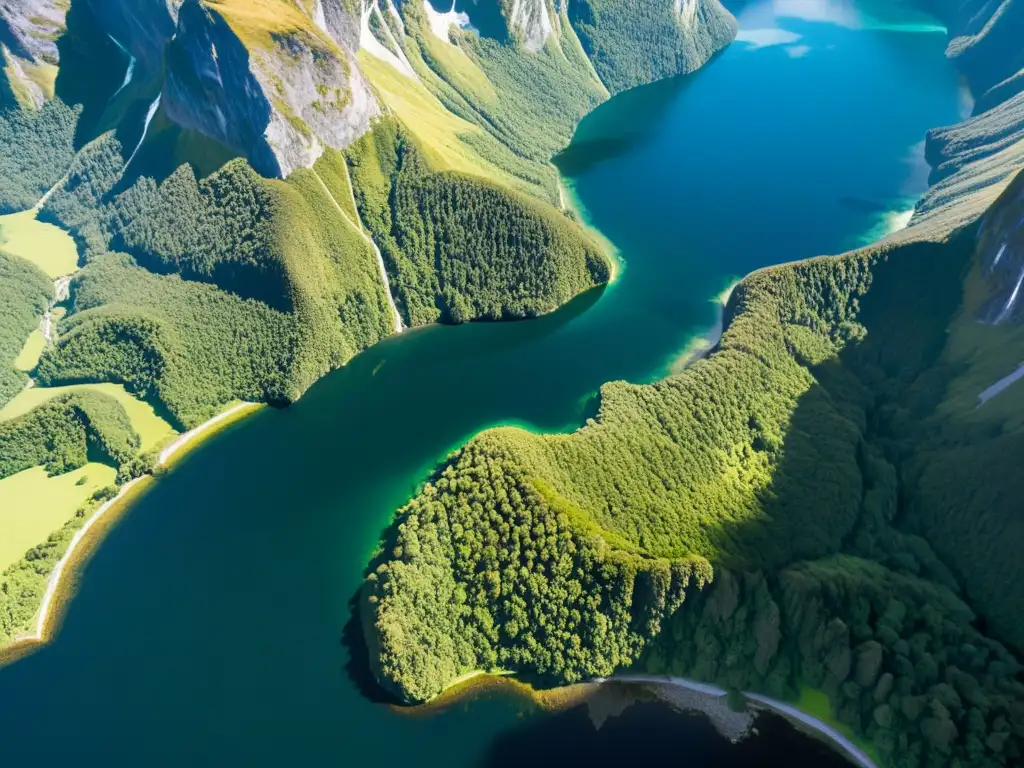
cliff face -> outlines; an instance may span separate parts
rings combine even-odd
[[[65,28],[67,3],[60,0],[5,0],[0,6],[0,66],[4,70],[2,75],[7,81],[16,98],[26,106],[38,108],[45,100],[53,95],[53,80],[60,56],[55,42]]]
[[[162,66],[165,45],[175,33],[179,10],[183,0],[77,0],[85,5],[102,25],[107,34],[134,57],[141,72],[152,74],[158,73]]]
[[[1021,174],[987,214],[980,231],[977,255],[983,278],[987,283],[988,299],[980,309],[977,319],[990,324],[1019,323],[1024,317],[1024,299],[1021,295],[1024,290],[1024,174]]]
[[[926,158],[933,169],[932,186],[919,203],[912,224],[928,228],[938,235],[943,235],[975,219],[996,200],[1014,173],[1024,167],[1024,47],[1019,33],[1024,26],[1024,0],[935,0],[928,5],[949,27],[951,37],[946,53],[964,75],[975,99],[974,115],[964,122],[930,131],[926,143]]]
[[[22,59],[36,63],[44,61],[54,65],[58,63],[58,53],[55,39],[64,30],[67,4],[58,0],[6,0],[0,7],[0,43],[12,54]]]
[[[982,109],[989,109],[1024,89],[1024,52],[1020,31],[1024,26],[1024,3],[1019,0],[936,0],[937,12],[948,22],[951,38],[947,52],[965,75]]]
[[[503,11],[511,34],[527,51],[535,52],[543,48],[554,29],[552,19],[552,10],[549,6],[548,0],[505,0]]]
[[[380,111],[363,77],[339,42],[351,42],[350,19],[339,1],[321,3],[313,10],[323,27],[284,1],[256,3],[274,20],[254,23],[249,9],[239,2],[216,3],[188,0],[180,9],[176,35],[168,48],[164,103],[168,115],[177,123],[200,132],[245,155],[263,176],[286,176],[299,167],[310,167],[327,147],[344,148],[369,129],[369,121]]]

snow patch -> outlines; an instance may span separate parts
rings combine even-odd
[[[1008,243],[1004,243],[999,250],[996,256],[991,265],[993,269],[996,267],[1004,254],[1008,246]]]
[[[391,34],[390,29],[381,16],[377,6],[374,2],[362,15],[360,37],[360,48],[375,57],[387,63],[406,76],[414,80],[419,81],[417,74],[404,54],[402,48]],[[399,55],[394,53],[378,40],[370,28],[370,16],[376,13],[382,26]]]
[[[979,408],[992,398],[999,394],[1014,383],[1024,377],[1024,364],[1021,364],[1017,369],[980,393],[977,407]]]
[[[472,27],[468,13],[456,11],[454,0],[450,11],[443,13],[436,11],[429,0],[423,0],[424,8],[428,18],[429,25],[434,35],[447,44],[451,44],[449,33],[452,26],[462,29],[466,29]]]
[[[135,56],[133,55],[115,38],[111,34],[107,34],[111,41],[128,57],[129,61],[123,81],[121,85],[110,99],[114,98],[129,85],[134,75],[137,60]]]
[[[146,116],[142,134],[134,150],[125,165],[125,171],[128,168],[141,148],[149,129],[151,123],[159,107],[162,95],[163,94],[159,94],[150,106]]]

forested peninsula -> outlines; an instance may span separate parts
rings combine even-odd
[[[73,535],[125,482],[158,469],[160,451],[188,431],[247,401],[288,405],[325,374],[390,334],[426,324],[523,319],[546,313],[613,277],[613,257],[563,204],[551,156],[567,145],[580,118],[619,89],[695,70],[735,36],[735,21],[716,0],[654,0],[625,4],[606,1],[487,0],[498,23],[481,32],[460,15],[419,0],[12,0],[0,9],[0,267],[6,299],[0,324],[0,496],[14,500],[0,516],[0,525],[20,527],[10,547],[35,544],[28,552],[0,549],[0,645],[26,635],[52,572]],[[647,64],[651,40],[657,40],[657,66]]]
[[[926,138],[933,183],[906,230],[879,244],[855,252],[760,270],[739,283],[725,310],[725,333],[712,353],[677,375],[651,385],[606,384],[597,416],[575,434],[544,436],[509,427],[487,431],[453,454],[394,520],[368,573],[363,592],[363,625],[379,682],[407,701],[427,701],[470,670],[511,670],[541,686],[605,677],[621,670],[677,675],[797,702],[825,695],[832,718],[852,731],[881,766],[998,766],[1019,762],[1024,750],[1024,640],[1020,633],[1020,473],[1014,468],[1024,449],[1024,391],[1006,385],[1024,357],[1019,296],[1024,264],[1024,179],[1013,177],[1024,164],[1024,101],[1020,39],[1024,5],[949,1],[929,6],[949,27],[951,56],[976,97],[975,114],[959,125],[936,129]]]

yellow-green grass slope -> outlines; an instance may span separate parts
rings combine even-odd
[[[23,559],[28,551],[46,541],[47,537],[59,529],[75,516],[75,512],[96,492],[115,484],[117,469],[101,463],[89,463],[82,467],[62,475],[51,477],[41,465],[0,480],[0,530],[4,531],[0,544],[0,573]]]
[[[55,225],[37,220],[37,211],[33,209],[0,217],[0,252],[29,261],[53,279],[71,274],[78,269],[78,253],[75,241],[63,230]]]

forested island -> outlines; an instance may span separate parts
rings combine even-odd
[[[599,412],[572,435],[541,435],[510,427],[486,431],[454,453],[394,519],[370,565],[358,602],[371,667],[380,684],[405,702],[429,701],[466,673],[501,669],[544,687],[629,672],[678,675],[805,705],[827,699],[828,716],[853,734],[880,766],[1009,766],[1024,754],[1020,501],[1024,390],[1010,386],[1024,355],[1022,311],[1024,168],[1024,5],[1019,1],[931,0],[923,4],[949,27],[949,51],[976,100],[972,117],[926,137],[932,184],[905,231],[863,250],[760,270],[740,282],[725,308],[724,333],[712,353],[682,372],[648,386],[611,382],[601,390]],[[35,516],[0,554],[0,647],[29,634],[48,583],[74,535],[130,481],[153,472],[179,436],[246,402],[288,406],[323,376],[394,333],[426,325],[536,318],[615,278],[615,257],[565,203],[552,158],[568,144],[582,117],[618,92],[699,69],[736,36],[736,22],[718,0],[486,0],[450,9],[418,0],[11,0],[0,15],[0,498],[45,503],[51,514]]]

